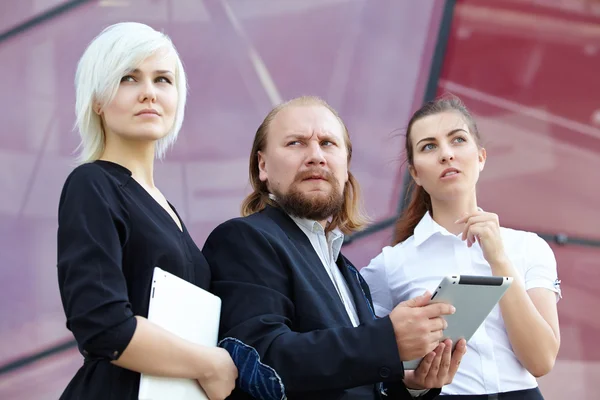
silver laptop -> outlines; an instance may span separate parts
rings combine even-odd
[[[207,346],[217,346],[221,306],[221,299],[214,295],[168,272],[156,267],[153,276],[149,307],[148,320],[175,334],[191,342]],[[153,376],[142,374],[141,376],[138,399],[143,400],[209,400],[196,380]]]

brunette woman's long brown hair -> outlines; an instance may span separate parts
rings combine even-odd
[[[480,136],[475,122],[467,108],[459,98],[455,96],[445,96],[438,99],[426,103],[412,115],[407,127],[405,138],[405,148],[406,160],[410,168],[414,166],[414,157],[411,136],[412,127],[416,121],[426,117],[444,112],[453,111],[460,113],[467,124],[470,132],[478,145],[480,145]],[[401,243],[414,234],[414,230],[426,212],[432,212],[430,195],[411,178],[406,196],[410,196],[410,202],[397,221],[394,234],[393,245]]]

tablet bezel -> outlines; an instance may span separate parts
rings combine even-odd
[[[449,275],[442,278],[431,297],[430,303],[446,303],[454,305],[456,309],[455,314],[442,317],[448,322],[448,326],[444,331],[444,339],[452,339],[453,349],[460,337],[469,340],[489,315],[513,282],[513,277],[499,276],[453,275]],[[416,369],[422,359],[404,361],[404,368],[408,370]],[[475,301],[472,296],[478,296]]]

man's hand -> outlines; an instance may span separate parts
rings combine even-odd
[[[455,350],[451,353],[452,345],[452,341],[448,339],[443,342],[431,353],[424,357],[416,370],[412,371],[405,371],[405,375],[404,382],[407,387],[413,389],[423,389],[440,388],[445,385],[451,383],[457,371],[462,358],[466,351],[466,341],[462,339],[458,341]]]
[[[421,358],[435,350],[443,336],[443,330],[447,327],[447,323],[441,316],[455,313],[455,308],[449,304],[441,303],[429,304],[431,295],[427,290],[423,295],[398,304],[389,315],[391,321],[393,325],[400,358],[403,362]]]

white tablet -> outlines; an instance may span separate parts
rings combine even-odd
[[[457,341],[462,338],[468,341],[481,325],[500,300],[513,281],[513,277],[490,276],[454,275],[444,277],[432,295],[430,303],[447,303],[453,305],[456,309],[455,314],[443,316],[448,325],[444,332],[444,339],[451,339],[454,347]],[[422,359],[403,362],[405,369],[416,369]]]
[[[168,272],[156,267],[154,271],[149,306],[148,320],[158,325],[176,335],[191,342],[207,346],[217,346],[221,306],[220,298]],[[138,399],[143,400],[207,400],[208,398],[196,380],[153,376],[141,374]]]

